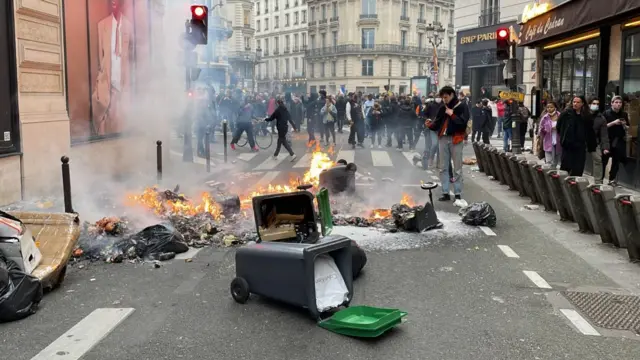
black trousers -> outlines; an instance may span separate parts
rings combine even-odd
[[[350,132],[348,140],[349,144],[355,145],[356,143],[356,136],[357,138],[357,144],[362,145],[364,141],[365,126],[364,121],[358,121],[353,124],[350,128]]]
[[[624,161],[625,149],[620,149],[616,147],[612,147],[609,153],[605,155],[603,153],[602,160],[602,164],[603,168],[602,172],[603,176],[606,172],[606,168],[610,158],[611,160],[611,167],[609,173],[609,180],[613,181],[616,179],[620,166]]]
[[[287,133],[286,131],[280,132],[279,130],[278,135],[276,149],[275,148],[274,156],[278,156],[280,152],[282,146],[288,151],[291,156],[295,155],[289,143],[286,138]]]
[[[333,122],[328,122],[324,124],[324,129],[325,133],[326,141],[329,142],[330,134],[332,137],[334,145],[336,143],[335,126],[335,122],[331,121]]]
[[[489,130],[474,130],[472,136],[472,141],[477,142],[479,142],[482,138],[483,143],[488,144],[490,144],[489,133],[490,135]]]
[[[585,166],[586,158],[586,149],[567,149],[563,148],[561,161],[561,165],[560,169],[569,172],[569,176],[583,176]]]
[[[315,120],[312,116],[307,118],[307,130],[309,139],[307,140],[311,141],[315,141]]]
[[[402,148],[404,144],[405,137],[408,141],[409,146],[412,150],[414,147],[414,134],[413,136],[415,126],[402,126],[398,132],[398,137],[397,139],[399,148]]]
[[[386,146],[391,148],[392,144],[392,140],[393,136],[397,131],[397,126],[391,123],[391,120],[387,120],[387,124],[385,124],[386,131],[387,137],[387,142]]]
[[[255,147],[255,138],[253,132],[253,124],[250,122],[237,122],[233,137],[231,143],[236,144],[244,131],[247,135],[249,144],[252,149]]]
[[[338,114],[337,121],[338,132],[341,133],[344,131],[342,129],[345,122],[345,114]]]

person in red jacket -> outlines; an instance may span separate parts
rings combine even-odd
[[[498,113],[498,138],[502,137],[503,124],[505,113],[505,106],[504,102],[500,99],[501,100],[498,100],[496,104]]]

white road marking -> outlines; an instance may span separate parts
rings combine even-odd
[[[255,152],[250,152],[252,153],[242,153],[237,155],[237,158],[241,160],[249,162],[250,161],[259,154]]]
[[[337,155],[336,160],[344,159],[347,163],[353,163],[355,160],[355,151],[353,150],[340,150]]]
[[[300,158],[299,159],[294,165],[293,168],[306,168],[310,167],[312,159],[312,153],[306,153],[305,155]]]
[[[477,227],[485,233],[485,235],[490,236],[496,236],[496,234],[491,228],[484,226],[479,226]]]
[[[280,173],[280,171],[268,171],[258,180],[254,186],[254,187],[259,186],[265,186],[269,184],[274,180],[275,180]]]
[[[512,258],[520,258],[519,256],[513,249],[506,245],[497,245],[498,247],[507,257]]]
[[[576,311],[572,309],[559,309],[562,313],[576,328],[580,332],[585,335],[594,336],[601,336],[601,334],[586,320]]]
[[[407,160],[408,160],[411,165],[413,165],[413,159],[414,155],[421,155],[416,152],[402,152],[402,153]]]
[[[119,325],[123,321],[134,312],[134,308],[100,308],[95,310],[62,335],[38,354],[30,360],[49,360],[53,359],[62,360],[75,360],[79,359],[93,348]]]
[[[378,166],[382,167],[389,167],[393,166],[393,164],[389,155],[386,151],[371,151],[372,160],[374,168]]]
[[[523,272],[538,288],[545,289],[552,289],[552,288],[537,272],[533,271],[532,271],[523,270]]]
[[[255,166],[254,170],[272,170],[286,159],[286,156],[281,156],[274,160],[272,156],[269,156],[266,160],[256,167]]]
[[[357,183],[354,185],[359,186],[373,187],[376,185],[373,183]]]
[[[176,254],[175,259],[182,260],[183,260],[195,257],[203,248],[189,248],[189,249],[187,252],[179,254]]]

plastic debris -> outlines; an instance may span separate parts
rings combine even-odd
[[[459,214],[462,218],[462,222],[468,225],[476,226],[480,226],[495,227],[497,222],[496,214],[493,208],[488,203],[484,202],[477,202],[461,209],[460,208]]]

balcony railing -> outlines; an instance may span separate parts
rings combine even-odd
[[[331,17],[330,20],[330,22],[337,22],[339,21],[339,17]]]
[[[425,24],[426,26],[426,20],[423,18],[419,18],[418,20],[417,18],[417,23],[420,24]]]
[[[289,5],[287,2],[285,5],[285,9],[289,9]]]
[[[290,53],[290,47],[286,46],[284,49],[284,53]]]
[[[324,18],[326,19],[323,19],[319,20],[319,23],[320,25],[327,24],[328,20],[329,19]]]
[[[299,51],[299,47],[298,46],[294,46],[293,48],[293,52],[296,53]]]
[[[360,19],[377,19],[378,17],[378,15],[376,14],[360,14]]]
[[[317,23],[317,21],[313,20],[314,21],[309,21],[308,25],[311,26],[315,26]]]
[[[278,49],[274,49],[272,53],[274,55],[278,55],[279,54],[279,50]]]
[[[400,16],[400,20],[405,22],[409,22],[410,20],[411,19],[407,16]]]
[[[294,1],[294,7],[297,6],[298,6],[298,1]]]
[[[486,9],[481,11],[481,13],[479,17],[479,26],[482,27],[494,25],[499,23],[500,21],[500,12],[498,8],[489,8],[491,9]]]
[[[278,11],[279,9],[279,7],[277,6],[275,6],[274,11]]]
[[[244,28],[251,28],[251,25],[249,24],[244,24]]]
[[[383,53],[390,54],[401,54],[418,56],[431,57],[433,54],[433,48],[420,48],[416,46],[407,46],[392,44],[383,44],[367,45],[365,49],[361,44],[349,44],[347,45],[340,45],[307,50],[305,52],[306,57],[311,58],[338,55],[344,55],[351,54],[355,55],[364,54],[379,54]],[[447,52],[439,51],[439,56],[447,57]]]

